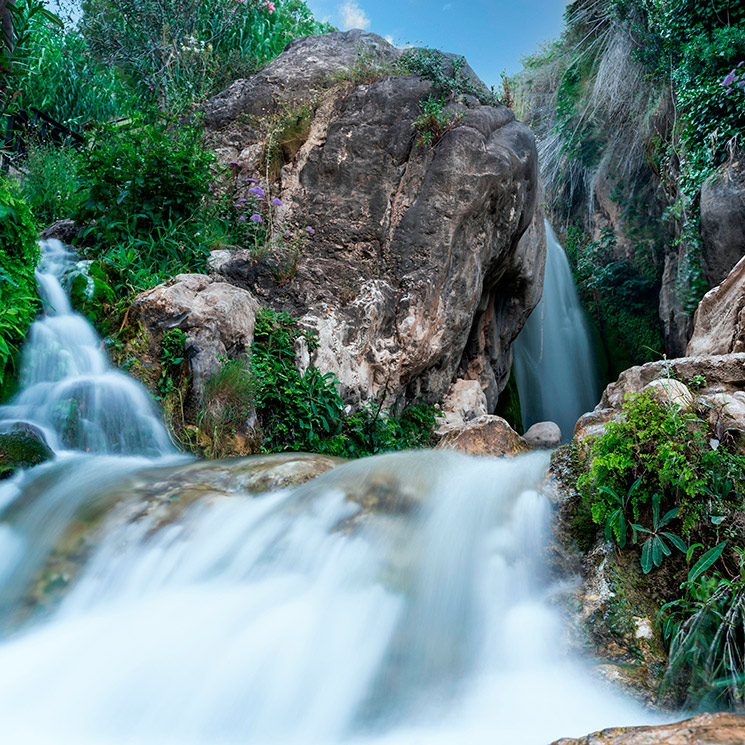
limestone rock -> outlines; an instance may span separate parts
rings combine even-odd
[[[702,298],[695,313],[693,334],[687,346],[687,356],[727,354],[733,352],[745,352],[745,257],[743,257],[720,284],[711,290]]]
[[[206,380],[219,369],[219,358],[244,355],[252,342],[258,303],[249,292],[224,282],[217,282],[204,275],[194,274],[181,274],[137,296],[131,310],[131,320],[142,324],[150,333],[159,338],[167,330],[180,327],[187,335],[186,351],[195,392],[201,398]]]
[[[446,448],[460,451],[469,455],[490,456],[494,457],[505,456],[512,456],[530,450],[528,443],[514,431],[504,419],[495,415],[484,415],[468,423],[464,427],[448,432],[438,444],[437,448],[441,449]]]
[[[264,303],[296,313],[305,327],[317,331],[320,343],[311,361],[321,369],[337,374],[344,399],[352,405],[387,391],[389,403],[416,400],[440,401],[456,376],[478,380],[487,397],[487,409],[493,411],[499,391],[506,385],[511,364],[510,345],[540,296],[545,245],[539,224],[529,239],[520,241],[533,220],[537,186],[537,158],[533,136],[506,107],[481,105],[473,96],[450,100],[447,108],[458,121],[432,149],[416,145],[414,122],[421,112],[420,102],[432,93],[432,83],[415,75],[389,75],[371,83],[324,88],[323,81],[358,61],[360,45],[380,62],[393,61],[400,53],[378,37],[358,31],[298,39],[262,72],[235,85],[206,104],[208,134],[219,147],[233,147],[238,154],[255,144],[260,134],[244,117],[272,110],[273,103],[320,91],[306,141],[280,172],[275,188],[283,204],[277,216],[288,224],[313,228],[291,271],[278,283],[272,257],[257,257],[245,249],[212,264],[224,280],[249,290]],[[246,178],[261,176],[239,161],[233,166],[236,189],[244,188]]]
[[[442,422],[436,431],[436,435],[443,435],[454,429],[462,427],[468,422],[483,415],[487,415],[487,400],[478,380],[470,380],[458,379],[451,386],[443,401],[442,408]]]
[[[702,248],[702,258],[705,275],[711,286],[717,285],[723,281],[732,269],[745,254],[745,161],[741,158],[731,158],[714,175],[707,179],[702,188],[700,201]]]
[[[587,412],[580,417],[575,426],[573,437],[573,441],[581,455],[585,456],[588,454],[594,440],[604,433],[607,424],[617,415],[617,411],[612,408],[601,408],[600,406],[591,412]]]
[[[611,728],[579,738],[564,738],[556,741],[551,745],[741,745],[745,740],[745,715],[730,713],[705,713],[676,723],[655,726]]]
[[[615,409],[619,411],[627,395],[638,393],[653,380],[671,377],[686,381],[698,378],[704,383],[704,389],[717,387],[734,392],[745,387],[745,353],[720,355],[704,355],[693,357],[686,357],[650,363],[630,368],[622,373],[617,381],[607,386],[603,394],[598,408]]]
[[[548,421],[534,423],[523,436],[525,440],[532,448],[539,449],[550,449],[561,445],[562,434],[558,425],[554,422]]]
[[[669,405],[675,405],[684,409],[688,409],[693,406],[694,402],[693,394],[685,384],[678,380],[670,378],[655,379],[649,383],[642,389],[642,393],[647,392],[654,398],[661,403]]]
[[[57,221],[43,230],[38,237],[42,240],[56,239],[69,246],[77,236],[81,226],[76,225],[73,219],[63,219]]]

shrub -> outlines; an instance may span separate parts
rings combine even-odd
[[[82,156],[79,151],[71,147],[58,147],[39,144],[30,144],[24,166],[28,174],[22,185],[24,199],[29,205],[38,227],[43,228],[58,220],[75,216],[81,208],[84,197],[81,188],[79,174]]]
[[[15,186],[8,180],[0,177],[0,393],[7,394],[10,385],[9,372],[12,368],[14,357],[34,317],[37,306],[34,270],[39,258],[39,251],[36,241],[36,231],[29,207],[21,198]]]
[[[134,126],[122,129],[104,128],[94,147],[84,153],[81,160],[79,175],[84,198],[76,216],[78,222],[84,224],[83,238],[88,245],[88,253],[111,263],[120,278],[114,289],[126,292],[143,289],[180,271],[204,271],[209,250],[199,212],[202,200],[210,187],[212,156],[202,149],[199,131],[193,127],[168,128],[164,122],[150,124],[139,121]]]
[[[158,104],[168,110],[178,110],[199,100],[278,55],[292,38],[322,32],[331,28],[315,21],[302,0],[276,0],[272,4],[259,0],[212,0],[208,3],[197,0],[86,0],[83,5],[82,32],[97,59],[107,65],[119,70],[142,102]]]
[[[605,431],[595,442],[591,450],[589,471],[580,477],[578,485],[590,505],[594,521],[601,525],[618,509],[618,494],[631,494],[623,510],[628,521],[650,523],[653,503],[656,496],[663,511],[678,509],[677,518],[684,534],[689,535],[701,528],[701,522],[739,506],[741,493],[745,493],[745,457],[732,453],[726,442],[720,443],[708,421],[696,412],[681,410],[677,405],[660,403],[647,392],[628,399],[623,407],[621,419],[608,424]]]
[[[463,117],[463,113],[457,114],[446,109],[446,103],[444,98],[436,96],[431,96],[421,102],[422,114],[414,120],[414,127],[418,134],[417,144],[423,147],[435,147],[446,133],[459,123]]]

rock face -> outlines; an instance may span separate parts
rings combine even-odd
[[[702,256],[704,271],[710,287],[720,284],[745,254],[745,161],[741,158],[732,158],[704,183],[701,191],[700,210],[701,214]]]
[[[722,713],[712,714],[706,713],[680,722],[657,726],[611,728],[579,738],[562,738],[551,745],[741,745],[745,740],[745,716],[731,713]]]
[[[345,400],[353,404],[386,392],[388,404],[414,400],[440,401],[456,376],[478,380],[486,396],[488,410],[492,412],[511,368],[510,345],[540,296],[545,247],[540,224],[521,242],[533,219],[537,184],[537,160],[533,136],[506,107],[482,105],[474,96],[453,97],[448,104],[455,125],[431,149],[417,145],[414,122],[421,113],[421,102],[433,92],[432,83],[418,76],[381,74],[380,80],[358,85],[351,82],[329,86],[334,77],[358,64],[388,65],[402,54],[376,35],[354,31],[296,40],[257,76],[236,83],[205,106],[212,146],[233,163],[229,188],[240,197],[246,178],[263,178],[256,160],[261,151],[261,135],[251,118],[273,112],[279,102],[313,101],[315,110],[304,145],[281,170],[273,189],[283,203],[277,214],[284,225],[313,228],[290,273],[279,283],[271,277],[271,259],[242,249],[220,259],[217,270],[222,279],[251,291],[262,303],[290,310],[302,318],[301,324],[316,331],[320,342],[312,360],[320,369],[337,373]]]
[[[195,392],[201,398],[206,380],[218,369],[220,357],[233,357],[245,354],[252,341],[256,312],[259,305],[249,292],[223,282],[216,282],[204,275],[180,274],[165,283],[143,293],[136,298],[131,311],[131,321],[141,323],[151,337],[159,340],[165,331],[175,328],[183,329],[187,337],[185,348]]]
[[[707,355],[718,355],[745,351],[745,257],[743,257],[720,284],[708,292],[700,302],[694,317],[694,331],[687,348],[687,356]]]

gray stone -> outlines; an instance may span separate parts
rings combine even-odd
[[[549,421],[534,423],[525,433],[523,436],[526,441],[532,448],[539,449],[549,449],[557,447],[561,444],[562,436],[561,430],[556,423]]]
[[[745,254],[745,160],[738,158],[731,158],[713,175],[702,186],[700,203],[702,246],[702,258],[705,274],[710,286],[719,285]]]

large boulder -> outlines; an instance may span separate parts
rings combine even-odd
[[[720,284],[745,254],[745,161],[741,158],[732,158],[704,183],[701,191],[700,210],[701,214],[702,256],[704,271],[710,287]]]
[[[693,334],[687,346],[687,356],[708,355],[718,355],[745,351],[745,257],[742,257],[721,283],[706,294],[701,300],[695,313]]]
[[[445,449],[456,450],[468,455],[493,457],[514,456],[529,451],[530,447],[526,441],[516,433],[504,419],[495,415],[484,415],[469,422],[460,428],[449,431],[437,445],[437,449]]]
[[[478,380],[492,412],[507,381],[511,364],[511,343],[541,295],[545,243],[540,224],[521,242],[533,219],[537,185],[537,159],[533,136],[506,107],[481,104],[473,95],[452,96],[447,105],[454,124],[433,147],[418,146],[415,120],[422,114],[421,102],[433,93],[433,83],[417,75],[391,74],[390,64],[401,54],[376,35],[350,31],[297,40],[258,75],[238,83],[206,104],[207,137],[230,167],[230,193],[241,196],[249,178],[263,179],[265,170],[259,168],[263,131],[256,118],[279,107],[279,101],[312,100],[315,108],[304,143],[280,171],[271,191],[283,202],[275,214],[282,225],[315,231],[279,279],[271,258],[246,249],[221,258],[215,270],[222,279],[251,291],[263,303],[295,312],[304,327],[315,330],[320,342],[311,362],[339,377],[343,397],[352,404],[386,393],[388,403],[425,399],[440,401],[456,376]],[[356,85],[352,79],[334,86],[334,77],[370,59],[379,66],[380,79]]]

